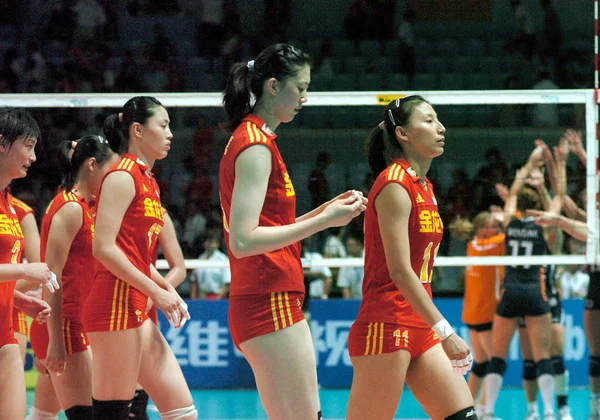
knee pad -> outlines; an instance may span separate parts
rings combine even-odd
[[[149,397],[147,393],[141,389],[136,391],[132,403],[130,414],[130,419],[148,420],[148,416],[146,411]]]
[[[474,406],[470,406],[456,413],[445,418],[445,420],[477,420],[477,416],[475,411]]]
[[[25,418],[25,420],[58,420],[58,413],[51,413],[46,411],[40,410],[35,407],[31,407],[29,411],[29,413]]]
[[[323,418],[322,411],[319,411],[317,414],[317,420],[322,420]]]
[[[92,406],[74,406],[64,411],[68,420],[88,420],[92,419]]]
[[[565,371],[565,367],[564,360],[562,356],[555,356],[557,357],[552,357],[551,361],[554,372],[557,375],[563,374]]]
[[[523,363],[523,379],[528,381],[532,381],[536,380],[537,376],[536,365],[534,361],[532,360],[524,360]]]
[[[197,420],[198,416],[198,413],[194,405],[192,405],[187,407],[171,410],[167,412],[160,412],[160,418],[164,420]]]
[[[538,377],[545,374],[554,375],[554,370],[551,362],[550,359],[542,359],[536,363],[536,369]]]
[[[489,365],[487,373],[489,374],[493,373],[498,374],[503,377],[507,368],[507,364],[506,361],[500,358],[493,357],[489,363]]]
[[[480,363],[473,362],[471,373],[480,378],[482,378],[487,373],[489,365],[489,361],[484,362]]]
[[[600,377],[600,357],[594,356],[590,356],[589,363],[589,376],[594,377]]]
[[[132,400],[100,400],[92,399],[93,415],[92,420],[129,420],[129,416]]]

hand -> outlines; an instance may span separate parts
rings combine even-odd
[[[357,191],[352,193],[344,198],[337,198],[333,201],[323,210],[322,215],[327,221],[327,227],[338,227],[347,225],[352,219],[357,216],[365,210],[368,200],[361,194],[363,193]]]
[[[528,159],[528,163],[529,163],[535,167],[540,166],[544,164],[544,149],[548,147],[544,143],[542,139],[535,139],[534,143],[536,147],[534,149],[531,153]]]
[[[555,226],[558,220],[558,215],[550,212],[537,210],[527,210],[525,215],[534,217],[534,223],[541,226]]]
[[[453,368],[453,371],[457,374],[464,375],[471,369],[473,358],[469,348],[463,339],[455,333],[441,342],[443,348],[446,354],[449,358]]]
[[[489,210],[492,213],[492,217],[496,220],[501,224],[503,224],[505,219],[504,209],[499,206],[495,205],[491,205]]]
[[[179,328],[185,324],[190,318],[189,313],[187,309],[187,305],[181,298],[173,287],[169,285],[167,290],[160,288],[156,294],[151,297],[155,304],[165,315],[172,327]]]
[[[51,272],[46,263],[29,263],[25,265],[25,269],[24,280],[31,282],[40,284],[46,286],[52,293],[59,288],[58,282],[57,282],[55,274]]]
[[[557,163],[560,162],[566,162],[568,158],[569,154],[569,142],[566,138],[562,137],[559,141],[559,145],[554,147],[553,150],[554,155],[554,159]]]
[[[540,169],[541,168],[535,167],[537,168],[534,168],[530,171],[529,176],[525,181],[525,183],[534,188],[537,189],[543,188],[545,184],[544,179],[544,175]]]
[[[576,154],[584,150],[581,137],[581,132],[576,131],[571,129],[567,129],[564,134],[564,137],[567,141],[571,153]]]
[[[52,372],[59,376],[64,372],[66,365],[66,357],[67,355],[62,334],[57,340],[50,339],[48,344],[47,355],[45,361],[45,365],[47,370]]]
[[[43,300],[34,297],[28,296],[28,300],[23,303],[19,306],[19,309],[28,316],[34,319],[39,323],[45,323],[51,314],[51,308],[48,303]]]
[[[505,185],[500,183],[496,183],[495,186],[496,191],[498,195],[503,202],[505,202],[509,194],[509,188]]]

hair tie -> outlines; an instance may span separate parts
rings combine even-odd
[[[390,109],[388,109],[388,115],[390,119],[390,120],[394,126],[396,125],[395,120],[393,116],[392,110]]]
[[[75,151],[76,145],[77,147],[77,142],[75,141],[71,141],[70,147],[68,151],[67,150],[67,155],[69,159],[72,159],[72,157]]]
[[[248,68],[250,72],[254,72],[255,60],[251,60],[247,62],[247,68]]]
[[[118,118],[119,122],[121,122],[122,124],[123,120],[123,114],[122,112],[118,114]]]
[[[101,144],[108,143],[107,140],[102,137],[103,136],[98,135],[98,140]]]
[[[385,122],[383,121],[381,121],[378,126],[379,126],[380,129],[384,131],[386,130],[385,126]]]

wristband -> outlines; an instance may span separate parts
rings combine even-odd
[[[445,340],[455,332],[451,325],[449,323],[444,317],[443,319],[435,324],[432,328],[432,329],[437,335],[440,340],[441,341]]]

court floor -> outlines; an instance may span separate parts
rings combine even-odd
[[[267,419],[255,390],[193,390],[194,401],[200,415],[198,419],[227,420],[241,419],[250,420],[260,420]],[[516,389],[502,389],[498,403],[496,416],[505,420],[523,420],[526,411],[526,407],[523,390]],[[324,418],[330,420],[344,419],[349,391],[349,389],[322,389],[320,393],[323,410]],[[574,420],[587,420],[589,412],[589,389],[585,388],[571,389],[569,396],[569,402]],[[396,419],[428,419],[408,389],[404,393]],[[155,408],[151,405],[149,409],[149,419],[160,419],[159,415]],[[33,402],[33,391],[28,391],[28,407]],[[66,419],[62,413],[59,417],[62,420]]]

